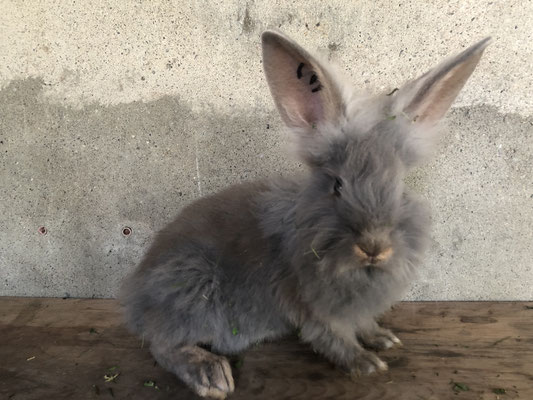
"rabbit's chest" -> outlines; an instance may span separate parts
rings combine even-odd
[[[316,296],[314,305],[328,314],[342,319],[357,320],[363,321],[376,316],[389,309],[394,302],[398,301],[409,286],[407,280],[401,278],[393,274],[385,274],[378,271],[370,272],[369,278],[362,280],[344,281],[335,283],[323,288]]]

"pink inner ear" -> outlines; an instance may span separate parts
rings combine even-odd
[[[323,91],[320,72],[307,60],[297,54],[292,54],[277,43],[270,48],[264,59],[269,61],[265,66],[265,70],[270,83],[273,95],[287,124],[293,127],[307,127],[324,120]]]

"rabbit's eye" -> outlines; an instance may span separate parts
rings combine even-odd
[[[342,180],[339,178],[335,178],[334,190],[334,194],[337,196],[339,196],[341,195],[342,187]]]

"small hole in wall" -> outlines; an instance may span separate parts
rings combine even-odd
[[[132,231],[133,230],[129,227],[124,227],[122,230],[122,235],[126,237],[131,235]]]
[[[42,226],[38,228],[38,233],[42,235],[46,235],[47,233],[47,228],[43,226]]]

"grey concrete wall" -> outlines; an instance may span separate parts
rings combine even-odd
[[[267,175],[286,174],[301,167],[286,157],[282,128],[262,75],[259,36],[264,29],[277,26],[311,50],[319,49],[340,65],[358,87],[374,91],[387,90],[427,70],[440,59],[490,34],[495,39],[447,118],[448,128],[435,161],[411,175],[408,182],[432,203],[434,215],[433,244],[422,275],[408,299],[533,299],[533,177],[533,89],[532,58],[533,5],[532,1],[339,1],[269,2],[207,1],[80,2],[66,6],[61,1],[1,1],[0,25],[0,295],[108,297],[115,295],[121,278],[134,267],[153,235],[188,202],[232,183]],[[124,226],[133,229],[129,237],[122,234]],[[44,226],[45,236],[37,231]]]

